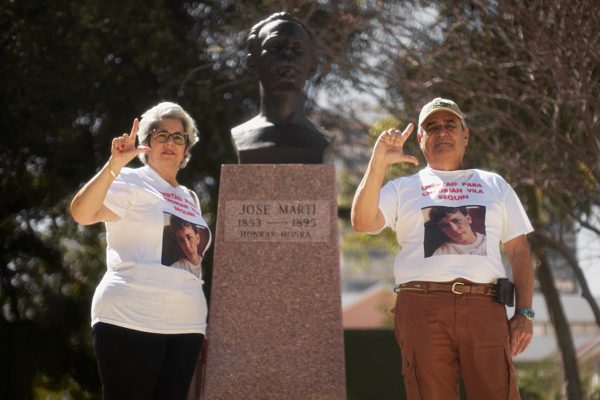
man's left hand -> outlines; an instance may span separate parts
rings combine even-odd
[[[510,321],[510,334],[511,354],[513,357],[523,352],[529,344],[532,338],[533,334],[533,326],[532,321],[528,320],[522,316],[515,315]]]

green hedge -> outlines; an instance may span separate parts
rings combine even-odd
[[[401,370],[401,355],[392,330],[344,330],[346,366],[347,390],[347,400],[402,400],[406,399]]]

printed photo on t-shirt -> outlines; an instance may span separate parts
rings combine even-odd
[[[161,262],[163,265],[188,271],[199,277],[201,276],[201,263],[204,252],[210,238],[210,236],[207,228],[203,226],[194,224],[179,217],[164,212],[165,225],[163,231]]]
[[[486,208],[482,206],[465,206],[455,207],[435,206],[422,209],[425,224],[424,243],[424,258],[441,255],[474,255],[483,256],[487,255],[487,247],[485,223]]]

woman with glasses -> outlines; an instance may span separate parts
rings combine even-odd
[[[189,162],[191,148],[199,140],[194,121],[177,103],[163,102],[146,111],[140,120],[134,119],[131,131],[113,139],[110,158],[103,168],[80,189],[71,203],[70,213],[78,223],[85,225],[104,222],[106,227],[106,253],[107,271],[96,289],[92,303],[92,336],[97,357],[104,399],[185,399],[203,341],[206,329],[207,306],[202,287],[202,276],[180,268],[173,268],[165,256],[167,240],[172,240],[169,229],[172,217],[179,218],[206,231],[207,239],[200,241],[198,254],[202,256],[210,243],[210,234],[201,213],[199,202],[195,193],[178,183],[176,173]],[[126,168],[127,164],[137,156],[145,165],[140,168]],[[140,144],[136,147],[136,136]]]

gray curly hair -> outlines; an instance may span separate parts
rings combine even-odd
[[[180,168],[184,168],[187,164],[191,157],[191,149],[198,141],[198,131],[196,127],[194,119],[178,104],[171,102],[162,102],[143,112],[139,125],[139,129],[137,133],[138,140],[141,145],[148,146],[152,130],[158,127],[159,122],[165,119],[173,119],[181,121],[185,131],[188,135],[188,140],[185,151],[185,156],[181,163]],[[138,156],[143,164],[147,165],[148,159],[147,153],[142,153]]]

